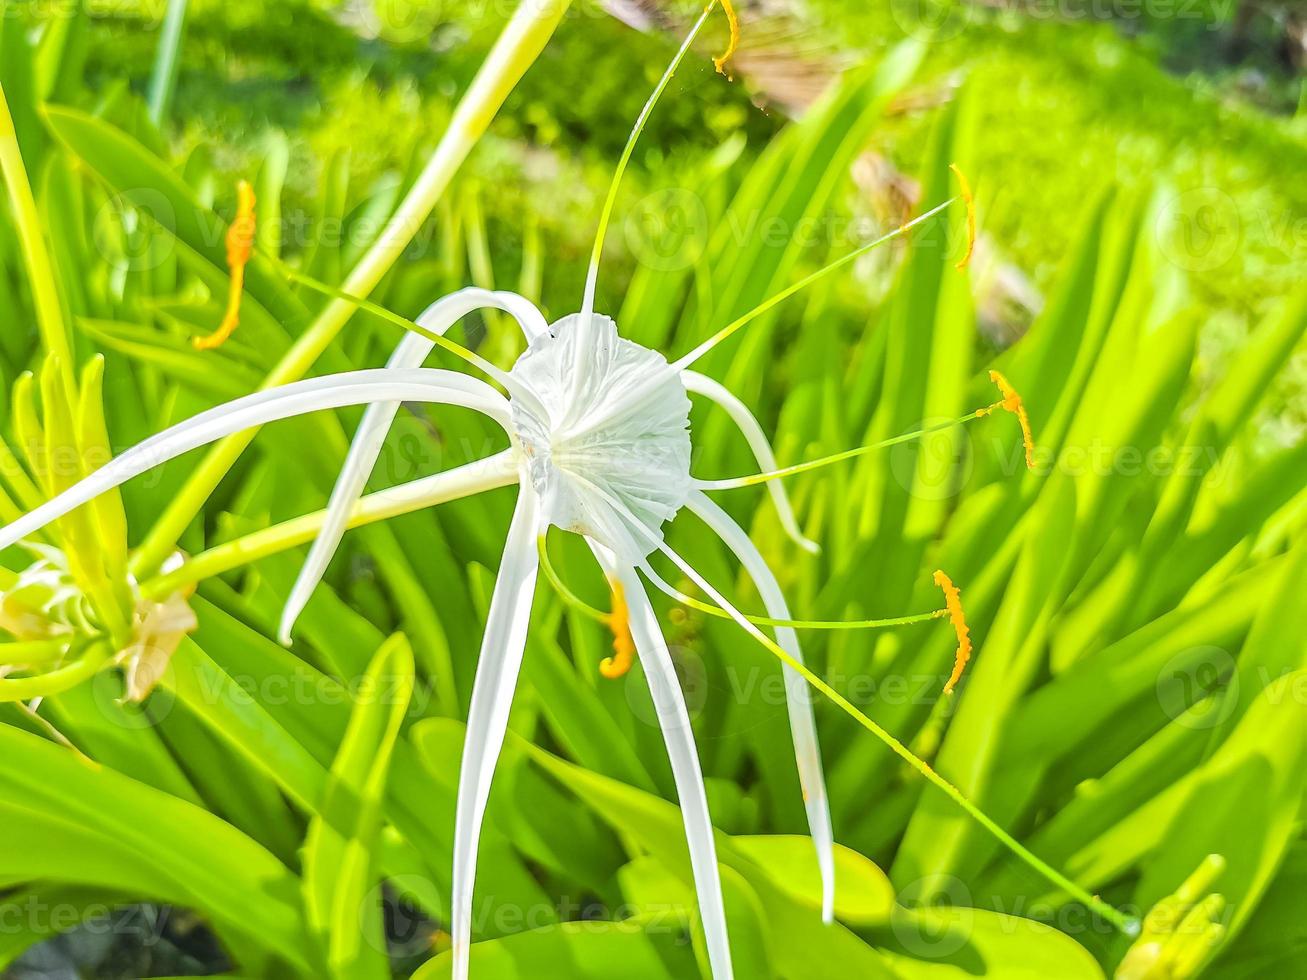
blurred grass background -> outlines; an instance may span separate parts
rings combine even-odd
[[[754,154],[843,67],[877,57],[908,36],[929,39],[929,55],[913,89],[873,139],[894,175],[917,171],[933,118],[963,80],[984,95],[977,169],[993,177],[981,224],[1015,284],[1018,302],[997,312],[994,334],[1004,344],[1024,330],[1070,243],[1075,217],[1093,191],[1112,182],[1128,189],[1161,183],[1170,188],[1194,274],[1190,292],[1202,318],[1199,374],[1218,378],[1222,359],[1307,270],[1307,119],[1303,72],[1306,11],[1292,0],[1156,0],[1146,3],[931,0],[789,0],[743,5],[747,31],[736,85],[716,84],[704,64],[687,71],[653,121],[633,167],[628,203],[655,187],[675,186],[735,132],[749,136],[743,154]],[[286,140],[290,160],[282,211],[306,229],[324,187],[348,170],[342,192],[352,204],[414,167],[442,130],[453,99],[471,77],[502,23],[502,4],[417,0],[294,0],[269,6],[255,0],[198,0],[190,5],[174,109],[173,151],[199,154],[222,179],[213,190],[220,198],[267,157],[271,140]],[[525,226],[536,225],[550,252],[544,301],[556,313],[575,303],[558,285],[577,283],[602,188],[630,124],[666,57],[666,36],[682,32],[694,7],[651,0],[619,0],[608,11],[592,0],[575,9],[476,151],[461,180],[494,189],[483,196],[489,261],[500,283],[516,279]],[[109,100],[117,87],[147,88],[164,0],[116,0],[95,4],[85,54],[88,76]],[[1272,447],[1297,441],[1307,423],[1307,367],[1301,363],[1281,377],[1262,431]],[[882,175],[843,207],[856,214],[897,189]],[[39,18],[41,3],[10,3],[7,16]]]
[[[717,359],[743,396],[759,405],[784,454],[795,455],[819,432],[830,449],[856,443],[875,407],[877,428],[915,423],[925,408],[974,396],[963,389],[971,355],[986,364],[1023,333],[1055,292],[1055,270],[1077,267],[1077,254],[1099,255],[1099,229],[1087,235],[1081,219],[1101,189],[1123,187],[1103,225],[1100,282],[1093,290],[1065,278],[1062,289],[1072,298],[1046,332],[1004,364],[1016,362],[1032,403],[1065,429],[1053,406],[1082,406],[1068,444],[1131,422],[1128,400],[1153,398],[1168,438],[1201,441],[1186,410],[1226,374],[1227,355],[1242,351],[1253,368],[1241,377],[1277,378],[1270,396],[1260,402],[1254,445],[1275,465],[1253,466],[1242,424],[1223,435],[1246,478],[1203,497],[1186,561],[1160,562],[1143,627],[1128,617],[1112,621],[1101,610],[1131,598],[1130,581],[1145,581],[1156,569],[1144,561],[1137,569],[1122,556],[1134,556],[1136,523],[1114,534],[1128,489],[1140,509],[1129,521],[1147,521],[1155,503],[1179,506],[1149,480],[1102,495],[1094,475],[1079,475],[1081,492],[1089,491],[1088,517],[1078,529],[1087,559],[1093,546],[1103,552],[1088,570],[1081,591],[1060,597],[1049,671],[1029,682],[1054,691],[1002,717],[1022,745],[1024,732],[1062,731],[1068,702],[1082,706],[1078,675],[1069,668],[1106,647],[1115,659],[1181,635],[1178,619],[1203,633],[1205,602],[1262,611],[1263,579],[1236,577],[1246,566],[1266,575],[1301,523],[1301,500],[1270,522],[1256,506],[1299,497],[1307,371],[1301,350],[1290,369],[1276,374],[1245,339],[1256,322],[1275,319],[1307,258],[1306,124],[1301,110],[1303,17],[1297,4],[1217,2],[1168,16],[1091,17],[1071,6],[1051,17],[1045,8],[908,2],[743,4],[745,41],[732,83],[715,75],[705,58],[688,65],[651,121],[623,196],[599,308],[629,311],[623,327],[643,341],[701,335],[719,311],[687,287],[703,282],[637,262],[642,205],[678,188],[706,188],[707,212],[729,218],[725,202],[738,176],[758,173],[744,190],[764,194],[769,176],[754,163],[795,151],[796,141],[773,140],[846,67],[880,59],[906,38],[925,39],[926,63],[871,127],[871,153],[860,155],[853,179],[813,206],[841,221],[890,228],[919,205],[922,192],[911,175],[933,175],[935,194],[951,186],[927,134],[945,130],[959,86],[967,82],[967,169],[979,176],[982,238],[973,269],[980,333],[965,352],[957,334],[971,334],[970,323],[953,315],[968,308],[953,279],[943,285],[935,337],[916,329],[923,309],[936,309],[903,252],[860,264],[855,275],[831,280],[788,313],[771,337],[759,330],[742,350]],[[68,20],[86,33],[64,47],[64,68],[75,51],[86,73],[67,73],[76,91],[60,92],[61,78],[49,79],[49,102],[77,104],[146,142],[178,168],[203,204],[231,217],[236,181],[271,169],[286,172],[279,230],[284,255],[320,278],[337,283],[360,251],[352,232],[377,213],[386,213],[442,132],[454,101],[484,57],[512,4],[195,2],[190,5],[178,86],[162,139],[133,120],[142,108],[159,34],[163,2],[94,4],[90,21]],[[575,308],[601,193],[635,115],[695,6],[664,6],[630,0],[617,9],[620,17],[583,3],[570,16],[520,85],[438,210],[433,230],[385,285],[385,302],[405,311],[469,281],[537,294],[554,317]],[[790,567],[788,584],[803,605],[843,615],[855,595],[871,594],[887,614],[917,598],[919,553],[942,526],[974,564],[968,590],[991,652],[988,669],[1024,693],[995,658],[1021,650],[1020,629],[995,630],[999,585],[981,589],[981,566],[996,584],[1017,559],[1003,522],[1027,513],[1022,486],[999,479],[998,463],[982,458],[976,484],[1003,483],[961,519],[933,498],[913,499],[926,514],[899,540],[895,513],[867,534],[856,492],[845,514],[832,504],[846,484],[799,491],[804,512],[827,524],[840,578],[819,581],[812,568]],[[827,745],[848,841],[887,866],[911,816],[904,866],[894,870],[909,877],[915,862],[935,853],[931,828],[974,840],[974,829],[957,828],[900,781],[879,747],[850,737],[845,718],[831,720]],[[729,833],[790,827],[794,794],[769,791],[790,784],[787,758],[750,715],[705,711],[705,755],[712,758],[715,814]],[[1132,705],[1113,702],[1109,683],[1078,731],[1040,763],[1054,770],[1035,811],[1066,816],[1040,841],[1061,859],[1083,838],[1090,858],[1114,850],[1109,833],[1087,818],[1069,783],[1136,762],[1134,740],[1154,731],[1155,704],[1116,743],[1099,737]],[[336,579],[342,596],[320,595],[313,640],[351,669],[367,644],[344,636],[329,613],[353,624],[368,643],[401,623],[429,651],[411,596],[397,590],[399,561],[370,538]],[[462,519],[482,513],[480,503],[407,518],[407,544],[444,527],[452,544],[412,555],[418,581],[469,582],[446,621],[465,671],[475,648],[488,574],[499,551],[492,520]],[[322,487],[303,487],[302,473],[279,471],[275,456],[240,473],[240,488],[228,486],[211,525],[190,528],[192,551],[259,524],[321,505]],[[202,588],[256,625],[272,615],[295,555],[268,561],[243,582],[239,600],[222,580]],[[1103,327],[1112,314],[1090,317],[1090,302],[1110,308],[1118,249],[1123,257],[1140,234],[1138,269],[1132,269],[1122,325],[1103,358],[1073,353],[1077,331]],[[17,120],[24,153],[52,208],[64,199],[61,167],[91,171],[94,163],[51,152],[41,170],[43,145],[54,146],[34,109]],[[194,284],[180,277],[177,298],[166,275],[134,274],[126,293],[150,318],[197,298]],[[878,669],[914,653],[916,640],[837,639],[829,643],[828,667],[867,658]],[[229,388],[248,390],[275,352],[251,349],[255,318],[223,354]],[[0,77],[20,76],[14,37],[50,12],[39,3],[6,3]],[[223,393],[163,385],[138,435]],[[202,641],[229,657],[256,649],[258,661],[283,654],[262,647],[256,629],[232,627],[230,638],[206,621]],[[148,527],[155,499],[165,499],[188,464],[174,465],[150,492],[127,495],[134,534]],[[377,361],[391,335],[368,323],[341,339],[345,355],[361,364]],[[1157,753],[1184,772],[1197,769],[1198,736],[1185,739],[1182,753],[1166,740],[1193,735],[1178,724],[1160,729]],[[844,376],[832,335],[860,335],[870,316],[889,327],[867,337],[911,338],[910,358],[884,342],[849,344]],[[1059,363],[1081,355],[1096,372],[1091,395],[1053,389]],[[939,748],[944,719],[896,717],[895,731],[916,732],[914,745],[929,755]],[[1180,845],[1140,894],[1157,897],[1193,869]],[[1262,626],[1246,648],[1254,668],[1281,632],[1272,602],[1257,617]],[[1189,375],[1186,345],[1189,317],[1200,325],[1192,386],[1144,388],[1154,369],[1162,381]],[[1047,493],[1034,520],[1021,519],[1034,542],[1061,517],[1067,501]],[[740,654],[738,641],[717,623],[702,627],[711,663]],[[884,469],[863,469],[848,486],[869,487],[897,504],[901,497]],[[929,387],[918,370],[930,343],[950,376],[964,383]],[[1146,318],[1155,264],[1158,283],[1178,266],[1189,284],[1162,296]],[[954,742],[997,723],[974,699]],[[578,632],[570,638],[577,664],[590,665],[604,639]],[[1292,892],[1301,878],[1300,840],[1273,887]],[[634,741],[662,774],[654,731],[635,726]],[[1148,794],[1172,785],[1165,765],[1142,766]],[[1136,840],[1155,822],[1142,806],[1121,819]],[[983,847],[938,852],[964,869],[985,858]],[[1041,565],[1057,548],[1022,567],[1024,588],[1041,585]],[[1273,945],[1281,933],[1272,918],[1259,918],[1255,939]],[[874,552],[884,594],[867,586],[863,559]],[[427,439],[462,429],[439,430],[424,417],[403,420]],[[708,253],[728,279],[733,258],[729,242]],[[822,254],[843,252],[863,235],[816,242]],[[718,448],[726,443],[719,419],[695,435]],[[1005,892],[1024,893],[1007,868],[995,868]],[[714,470],[745,464],[724,452],[710,456]],[[931,636],[927,654],[949,653],[947,635]],[[299,839],[289,832],[276,842],[291,860]],[[869,813],[869,782],[887,804]],[[762,261],[750,289],[763,290],[768,269]],[[786,214],[807,214],[802,202],[776,204]],[[538,859],[535,832],[515,826]],[[324,460],[336,449],[327,439],[312,444]],[[103,317],[113,304],[98,296],[90,307]],[[11,360],[14,373],[31,358],[21,349]],[[1273,890],[1264,907],[1293,904]],[[690,637],[700,628],[692,617],[678,626]],[[601,691],[627,717],[622,695]],[[740,201],[760,213],[775,202]],[[754,533],[777,538],[764,518]],[[760,777],[748,752],[770,766]],[[1194,585],[1193,604],[1173,609]],[[1142,200],[1158,189],[1145,221]],[[1159,541],[1179,532],[1163,521]],[[342,248],[325,243],[334,234],[347,239]],[[577,670],[584,691],[593,671]]]

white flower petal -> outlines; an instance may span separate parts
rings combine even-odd
[[[748,620],[745,615],[724,597],[705,577],[663,541],[657,547],[716,604],[741,626],[746,632],[766,645],[769,641],[759,628]],[[833,916],[833,867],[823,870],[823,917],[828,923]],[[820,866],[822,859],[822,852],[819,845],[818,856]],[[814,829],[814,841],[816,844],[818,831]],[[774,618],[790,618],[778,616]]]
[[[650,690],[671,765],[682,815],[711,973],[716,980],[729,980],[733,975],[725,913],[715,847],[714,833],[691,723],[671,656],[642,583],[634,569],[610,568],[620,577],[629,611],[629,626]]]
[[[740,430],[751,450],[762,473],[777,470],[779,465],[766,435],[755,417],[746,405],[721,383],[698,372],[687,370],[680,374],[687,391],[708,398],[724,410]],[[802,548],[812,554],[820,552],[820,545],[805,536],[800,530],[782,480],[767,481],[766,487],[771,497],[783,529]]]
[[[493,594],[475,676],[458,785],[453,860],[451,936],[454,980],[467,980],[470,961],[473,897],[479,838],[493,774],[504,741],[514,689],[520,671],[538,568],[537,536],[539,507],[537,496],[529,485],[523,484],[514,513]]]
[[[810,693],[804,678],[789,665],[782,665],[787,695],[787,706],[805,807],[822,880],[822,916],[826,923],[833,921],[834,883],[833,831]],[[701,492],[694,492],[688,504],[689,509],[701,518],[726,544],[739,559],[757,588],[768,616],[774,619],[792,619],[780,587],[763,557],[745,531],[721,508]],[[775,637],[780,646],[802,664],[804,659],[796,631],[789,627],[775,627]]]
[[[350,512],[361,495],[374,468],[386,435],[400,406],[398,401],[374,402],[368,408],[353,438],[348,455],[333,489],[322,526],[298,575],[284,606],[279,628],[279,640],[289,646],[293,626],[324,574],[344,534]],[[467,288],[442,298],[429,306],[416,320],[419,325],[441,336],[466,315],[483,308],[495,308],[507,312],[517,320],[528,341],[549,330],[544,317],[528,300],[514,293]],[[390,370],[419,368],[435,346],[434,341],[418,333],[407,333],[394,350],[386,365]]]
[[[399,371],[376,369],[310,379],[255,393],[203,412],[150,438],[123,453],[64,492],[0,530],[0,549],[6,548],[95,497],[168,460],[236,432],[310,412],[380,401],[406,400],[453,404],[484,412],[508,431],[509,417],[507,400],[487,384],[465,375],[430,369]]]

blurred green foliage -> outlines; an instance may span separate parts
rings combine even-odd
[[[1220,923],[1198,916],[1197,939],[1156,916],[1147,925],[1193,974],[1242,978],[1299,956],[1303,932],[1290,919],[1304,877],[1301,809],[1307,764],[1303,635],[1293,624],[1307,565],[1307,454],[1300,439],[1262,439],[1267,418],[1295,421],[1292,357],[1307,326],[1301,247],[1276,237],[1303,215],[1301,124],[1166,72],[1185,42],[1159,23],[1131,42],[1107,24],[1045,23],[969,7],[962,31],[908,47],[891,8],[821,6],[807,12],[813,37],[870,56],[798,124],[752,107],[748,78],[731,85],[701,59],[676,82],[639,151],[599,296],[633,340],[675,354],[857,242],[848,222],[869,212],[847,174],[869,141],[920,182],[923,207],[948,198],[954,159],[975,180],[984,232],[1043,289],[1046,303],[1025,337],[1003,351],[979,334],[956,204],[909,246],[879,252],[764,318],[702,364],[755,408],[787,462],[882,438],[991,402],[990,366],[1014,380],[1033,416],[1040,465],[1025,472],[1012,418],[1004,415],[793,481],[799,515],[824,555],[797,555],[759,493],[724,499],[773,562],[799,615],[835,620],[934,608],[933,567],[961,582],[979,653],[954,700],[937,696],[955,645],[946,627],[811,636],[806,649],[821,672],[1045,857],[1115,904],[1137,911],[1196,908],[1183,883],[1220,852]],[[358,530],[307,610],[294,651],[268,639],[301,555],[286,551],[202,582],[192,604],[200,621],[150,702],[124,706],[114,671],[51,697],[39,716],[3,707],[0,874],[7,900],[91,911],[141,899],[194,909],[245,976],[380,976],[382,910],[415,909],[410,945],[386,949],[396,970],[440,977],[460,728],[510,500],[500,491]],[[5,22],[1,68],[79,358],[103,351],[107,432],[119,446],[255,387],[324,300],[277,274],[275,256],[339,283],[409,184],[503,20],[477,7],[415,32],[329,3],[277,6],[195,2],[170,126],[156,132],[141,107],[161,4],[100,9],[54,57],[21,3]],[[818,708],[840,849],[839,925],[821,927],[782,704],[766,694],[778,668],[729,624],[659,605],[691,695],[742,976],[1102,977],[1131,945],[1039,879],[828,703]],[[639,670],[614,684],[594,669],[612,638],[542,586],[513,723],[483,842],[477,976],[693,976],[702,957],[669,771]],[[583,9],[565,23],[415,244],[373,296],[404,315],[468,280],[537,292],[555,316],[575,308],[600,193],[669,44]],[[216,491],[181,543],[193,555],[322,506],[357,412],[272,426]],[[263,224],[240,332],[224,349],[199,355],[187,340],[213,325],[227,281],[220,238],[238,176],[257,182]],[[412,411],[398,421],[378,483],[398,482],[460,461],[501,437],[463,414]],[[6,387],[43,358],[14,212],[0,226],[1,356]],[[45,497],[41,426],[66,425],[48,379],[40,412],[25,398],[5,410],[4,519]],[[1242,230],[1223,264],[1176,250],[1174,196],[1206,186],[1231,199]],[[392,325],[359,312],[318,366],[334,370],[379,363],[398,335]],[[700,476],[745,473],[750,458],[721,418],[701,408],[693,417]],[[122,490],[131,541],[138,542],[190,469],[185,458]],[[758,600],[716,541],[678,523],[673,543],[750,609]],[[693,195],[703,219],[644,238],[641,219],[679,188]],[[562,538],[555,559],[570,583],[599,605],[606,591],[578,540]],[[521,341],[491,317],[466,332],[489,356],[510,357]],[[4,963],[60,928],[43,919],[0,933]],[[398,678],[399,706],[354,697],[360,677]],[[770,221],[838,230],[810,241],[767,234]],[[1144,977],[1177,976],[1153,949],[1134,950]],[[895,100],[943,89],[949,97],[913,111]],[[457,681],[452,707],[431,691],[446,668]],[[5,588],[30,556],[12,551],[0,572]],[[93,552],[70,522],[50,539]]]

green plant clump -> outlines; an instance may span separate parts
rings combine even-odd
[[[1136,106],[1131,124],[1149,135],[1127,173],[1095,165],[1086,142],[1073,173],[1062,150],[1075,121],[1054,128],[1045,153],[1016,153],[1042,98],[1068,98],[1046,57],[988,39],[993,53],[943,105],[905,121],[904,94],[936,81],[940,52],[930,41],[900,41],[842,75],[800,119],[761,118],[738,86],[712,72],[708,41],[695,42],[632,155],[634,177],[613,206],[609,250],[595,291],[584,288],[607,176],[670,56],[662,36],[635,37],[587,4],[473,11],[415,34],[322,2],[266,15],[249,6],[176,3],[179,27],[155,57],[155,19],[98,23],[94,5],[70,4],[60,17],[6,8],[0,36],[0,520],[8,528],[168,427],[264,391],[384,364],[398,342],[439,347],[421,372],[462,408],[420,402],[416,386],[159,452],[85,505],[23,523],[22,541],[0,552],[0,963],[24,977],[44,956],[97,976],[1131,978],[1292,976],[1306,940],[1307,641],[1296,620],[1307,580],[1307,443],[1265,438],[1268,419],[1285,419],[1283,388],[1307,324],[1299,254],[1281,263],[1252,232],[1217,271],[1178,249],[1175,172],[1153,181],[1156,143],[1174,148],[1176,172],[1236,175],[1239,201],[1298,208],[1301,188],[1274,183],[1275,160],[1302,153],[1280,126],[1210,105],[1182,122]],[[721,510],[691,504],[640,569],[581,519],[582,538],[522,521],[535,498],[520,412],[543,412],[518,384],[553,338],[503,300],[445,335],[421,311],[448,292],[511,289],[551,314],[585,310],[615,319],[624,342],[695,364],[688,463]],[[401,401],[351,530],[299,617],[289,646],[276,641],[363,406]],[[1021,339],[1002,349],[981,338],[968,231],[973,190],[982,232],[1037,270],[1044,304]],[[472,856],[475,892],[460,881],[470,769],[463,750],[487,737],[481,691],[504,653],[523,652],[499,722],[503,751]],[[887,139],[920,184],[914,223],[867,233],[850,189],[865,151]],[[1103,92],[1172,84],[1143,66],[1076,52],[1075,70],[1112,75]],[[1249,325],[1214,364],[1199,345],[1214,309],[1234,309]],[[205,89],[228,54],[248,99]],[[529,631],[498,631],[505,604],[533,606]],[[810,699],[821,755],[794,754]],[[1017,109],[1002,123],[1018,144],[992,140],[999,89]],[[592,473],[590,458],[548,462],[551,480]],[[814,793],[826,794],[834,851],[822,852]],[[634,468],[649,444],[637,439],[603,448]],[[146,909],[159,926],[141,942],[124,911]],[[515,398],[508,422],[467,410]],[[1118,108],[1107,95],[1077,103],[1086,118]],[[458,468],[486,457],[515,462],[501,473]],[[458,946],[462,901],[469,903],[471,950]],[[739,412],[696,397],[725,386]],[[743,556],[758,551],[786,601]],[[254,215],[238,210],[237,179],[248,180]],[[1223,149],[1201,147],[1229,121]]]

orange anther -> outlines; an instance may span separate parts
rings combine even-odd
[[[967,179],[959,167],[952,163],[948,166],[957,179],[960,186],[960,192],[966,207],[967,236],[967,246],[964,256],[954,267],[960,270],[967,266],[972,256],[976,239],[976,217],[974,199]]]
[[[721,55],[712,59],[717,72],[725,76],[731,77],[726,69],[726,65],[737,50],[740,38],[739,21],[731,0],[720,0],[728,21],[730,34],[727,48]]]
[[[629,610],[624,598],[624,591],[620,581],[615,579],[610,580],[613,607],[607,621],[614,635],[613,645],[614,655],[603,659],[600,663],[599,668],[601,675],[608,679],[619,679],[628,672],[634,660],[635,647],[629,624]]]
[[[205,350],[219,347],[232,335],[239,323],[239,310],[243,291],[244,271],[252,253],[256,224],[255,206],[256,201],[252,186],[242,179],[237,186],[237,213],[227,231],[225,240],[227,264],[230,272],[229,294],[225,314],[218,328],[207,336],[191,338],[195,349]]]
[[[986,415],[998,409],[1002,409],[1016,416],[1021,427],[1025,452],[1025,461],[1028,469],[1034,469],[1034,442],[1027,413],[1021,396],[1004,376],[996,370],[989,370],[989,376],[999,389],[1003,397],[1000,401],[979,411],[977,415]]]
[[[947,614],[954,628],[958,643],[952,672],[944,688],[944,694],[951,694],[971,657],[973,647],[960,598],[960,591],[945,572],[936,569],[932,580],[944,592]]]

